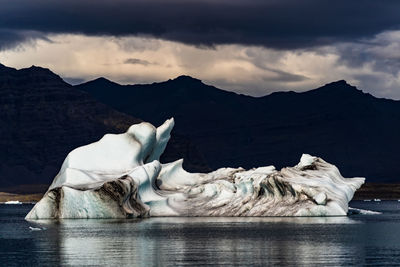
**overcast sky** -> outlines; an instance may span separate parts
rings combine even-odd
[[[317,87],[332,81],[343,79],[363,90],[379,97],[400,99],[400,1],[394,0],[347,1],[303,0],[148,0],[67,0],[63,1],[45,0],[0,0],[0,63],[18,68],[36,65],[50,68],[71,83],[78,83],[102,76],[121,83],[142,83],[166,80],[184,74],[193,76],[224,89],[258,96],[281,90],[293,90],[300,91]]]

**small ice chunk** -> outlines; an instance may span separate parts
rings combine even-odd
[[[325,193],[324,192],[320,192],[322,193],[319,193],[316,195],[314,197],[315,202],[319,205],[325,205],[326,203],[327,197]]]
[[[33,227],[29,226],[29,229],[32,231],[38,231],[45,230],[45,228],[41,229],[43,228]]]
[[[363,215],[367,215],[382,214],[381,212],[374,211],[361,209],[353,208],[349,207],[348,214],[349,215],[356,215],[360,214]]]

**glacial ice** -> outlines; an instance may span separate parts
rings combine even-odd
[[[348,203],[352,198],[354,193],[364,182],[365,178],[343,178],[336,167],[319,158],[304,153],[296,166],[284,168],[279,171],[273,166],[261,167],[248,170],[241,168],[221,168],[210,173],[189,173],[182,168],[183,159],[161,165],[159,158],[167,145],[174,123],[174,119],[170,119],[157,128],[148,123],[133,124],[124,134],[107,134],[97,142],[77,148],[68,154],[58,174],[43,197],[27,215],[25,219],[90,218],[124,218],[158,216],[343,216],[348,213]]]

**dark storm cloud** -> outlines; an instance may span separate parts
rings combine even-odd
[[[5,49],[11,48],[17,44],[26,40],[27,39],[11,31],[4,30],[0,30],[0,50]]]
[[[136,58],[129,58],[125,60],[124,63],[125,64],[141,65],[146,66],[154,64],[155,63],[149,62],[149,61]]]
[[[284,82],[297,82],[307,80],[308,78],[302,75],[294,74],[286,72],[281,70],[264,67],[263,69],[267,70],[274,73],[277,76],[275,77],[270,77],[263,79],[267,81],[272,81],[277,82],[275,81]]]
[[[159,38],[202,46],[235,43],[249,45],[259,45],[279,49],[306,48],[341,41],[352,41],[362,38],[367,38],[385,30],[398,29],[400,22],[400,0],[357,0],[351,1],[305,0],[301,1],[287,0],[225,0],[221,1],[201,0],[146,0],[100,0],[96,1],[82,0],[57,1],[51,0],[0,0],[0,29],[9,31],[37,31],[45,33],[81,33],[89,35],[111,35],[115,36],[138,35],[149,35]],[[10,46],[25,39],[16,36],[2,34],[0,42],[2,46]]]
[[[26,31],[2,29],[0,27],[0,50],[11,49],[17,47],[20,43],[27,42],[31,42],[35,40],[40,39],[45,40],[51,42],[44,34],[39,32],[33,31]]]
[[[400,36],[394,36],[397,38],[383,38],[386,36],[379,35],[368,43],[354,43],[348,44],[344,43],[339,45],[336,47],[337,53],[340,57],[337,63],[339,65],[344,65],[355,68],[359,68],[369,64],[373,70],[382,72],[396,76],[400,73]],[[396,35],[400,35],[400,33],[396,31]]]

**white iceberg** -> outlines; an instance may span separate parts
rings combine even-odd
[[[107,134],[99,141],[76,149],[69,153],[62,166],[60,171],[44,196],[27,215],[25,219],[90,218],[123,218],[157,216],[340,216],[348,213],[348,203],[352,198],[354,193],[364,182],[364,178],[343,178],[336,167],[319,158],[304,154],[298,165],[278,170],[273,166],[262,167],[249,170],[241,168],[222,168],[210,173],[188,173],[182,167],[183,159],[163,165],[158,161],[165,148],[170,137],[170,133],[174,125],[174,120],[170,119],[157,128],[148,123],[142,123],[131,126],[125,134]]]

